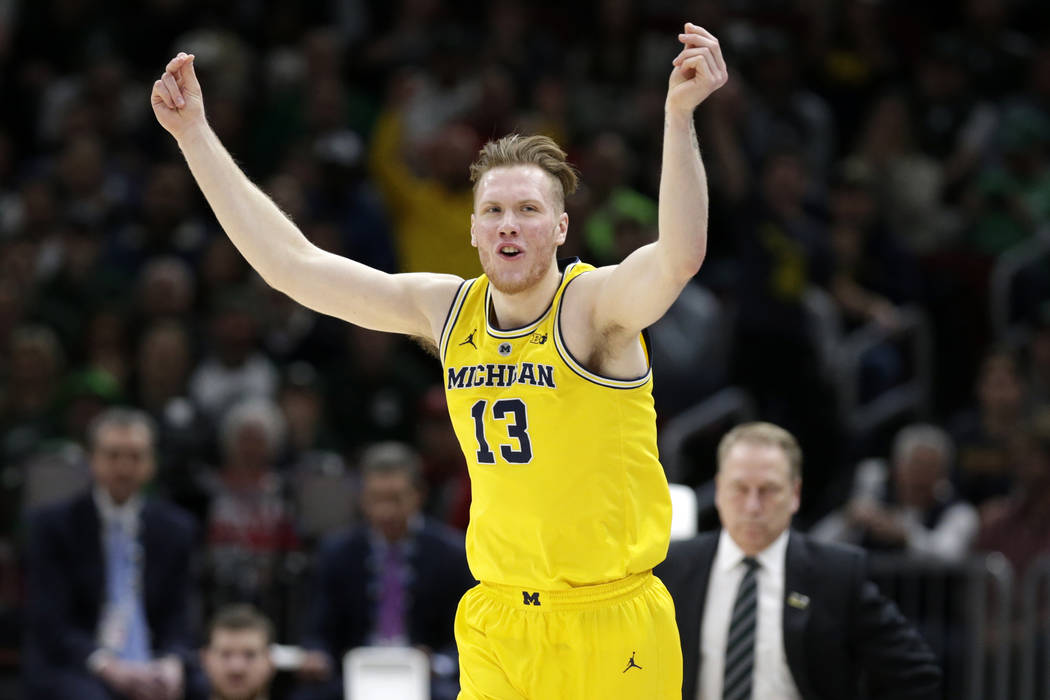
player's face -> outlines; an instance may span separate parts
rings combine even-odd
[[[481,265],[494,287],[507,294],[519,293],[539,283],[556,265],[556,249],[565,239],[569,219],[555,194],[557,184],[552,176],[535,165],[517,165],[488,170],[479,181],[475,196],[475,212],[471,218],[471,244],[478,248]]]
[[[252,629],[237,630],[215,629],[211,643],[204,651],[204,667],[212,688],[212,697],[221,700],[251,700],[264,697],[274,672],[264,631]]]
[[[91,456],[91,468],[96,483],[104,489],[116,503],[123,503],[134,494],[153,476],[154,464],[150,432],[144,425],[111,425],[102,428],[97,435]]]
[[[716,505],[723,525],[734,541],[747,554],[753,556],[765,549],[789,526],[792,515],[799,509],[801,481],[792,477],[787,455],[777,446],[739,442],[731,447],[721,464],[716,480]]]

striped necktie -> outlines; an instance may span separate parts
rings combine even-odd
[[[723,700],[747,700],[751,699],[757,611],[757,592],[756,571],[759,565],[755,558],[747,557],[743,561],[747,568],[739,587],[733,608],[726,647],[722,696]]]

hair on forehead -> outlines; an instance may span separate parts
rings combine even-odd
[[[275,632],[273,624],[264,614],[252,605],[244,603],[236,603],[225,606],[218,611],[211,620],[208,627],[208,639],[209,645],[214,639],[215,633],[220,630],[237,632],[244,631],[258,631],[264,636],[267,646],[275,641]]]
[[[112,428],[127,430],[133,428],[140,427],[145,430],[148,435],[150,450],[154,448],[157,430],[155,422],[150,415],[143,410],[124,406],[116,406],[104,410],[93,419],[87,429],[87,441],[89,449],[93,450],[98,447],[102,432]]]
[[[801,449],[796,439],[791,433],[777,425],[766,422],[751,422],[736,426],[723,437],[718,445],[717,456],[719,470],[733,446],[739,443],[775,447],[781,449],[787,459],[792,477],[797,480],[802,477],[802,456]]]
[[[519,134],[511,134],[496,140],[487,142],[481,149],[476,160],[470,167],[470,178],[475,190],[484,174],[492,169],[520,165],[534,165],[550,175],[560,186],[554,191],[563,206],[565,198],[575,192],[579,181],[577,170],[568,162],[566,152],[550,137],[539,135],[523,136]]]

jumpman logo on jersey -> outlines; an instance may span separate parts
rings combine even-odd
[[[464,345],[469,344],[478,349],[476,343],[475,345],[474,336],[477,330],[475,327],[471,332],[464,342],[459,343],[460,346]]]
[[[624,669],[623,673],[625,673],[632,668],[636,668],[642,671],[642,667],[635,663],[635,652],[633,651],[628,663],[627,667]]]

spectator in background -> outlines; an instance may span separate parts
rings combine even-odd
[[[0,423],[5,429],[2,434],[4,462],[15,463],[33,451],[38,443],[52,434],[54,426],[52,411],[58,398],[65,362],[65,354],[57,336],[51,328],[42,325],[26,324],[15,328],[11,335],[3,390],[0,394]]]
[[[683,699],[716,698],[876,698],[880,700],[931,700],[941,697],[941,672],[924,640],[866,576],[865,554],[854,547],[817,542],[789,528],[800,503],[802,452],[792,435],[769,423],[741,424],[725,435],[719,445],[715,500],[724,529],[672,544],[666,560],[656,569],[675,601],[684,661]]]
[[[830,285],[834,297],[852,325],[874,322],[886,328],[894,328],[897,324],[898,306],[919,298],[920,282],[919,270],[914,257],[899,245],[895,232],[888,229],[876,197],[876,176],[871,166],[858,158],[841,162],[831,182],[829,197],[829,230],[831,246],[834,256],[834,274]]]
[[[811,536],[819,540],[846,542],[863,546],[869,549],[901,551],[920,557],[930,556],[949,561],[958,561],[967,555],[977,535],[979,522],[976,507],[955,497],[950,479],[955,447],[945,430],[929,424],[913,424],[900,430],[893,441],[892,465],[881,459],[867,459],[857,467],[851,499],[843,508],[829,515],[811,530]]]
[[[206,646],[202,653],[203,666],[210,688],[209,700],[268,700],[270,684],[276,671],[271,659],[270,646],[276,641],[272,622],[256,609],[246,604],[235,604],[220,609],[213,618],[209,626]]]
[[[655,229],[657,222],[657,204],[652,198],[637,191],[629,184],[632,166],[628,145],[619,133],[608,131],[594,137],[583,156],[582,167],[583,180],[587,183],[584,190],[589,201],[590,212],[583,224],[584,234],[589,253],[594,256],[596,265],[611,264],[622,260],[615,238],[615,223],[626,218],[636,222],[645,229]]]
[[[248,290],[226,291],[221,299],[217,300],[211,318],[206,355],[193,372],[189,382],[190,396],[206,415],[216,421],[234,404],[240,400],[253,397],[272,398],[277,394],[279,377],[275,366],[259,349],[258,299]]]
[[[276,469],[276,460],[283,446],[287,428],[279,409],[270,399],[254,398],[235,404],[223,418],[221,432],[222,465],[209,479],[210,502],[208,510],[206,535],[208,610],[236,601],[250,602],[258,606],[274,620],[282,620],[287,591],[286,556],[299,547],[282,475]]]
[[[192,268],[182,259],[172,256],[159,256],[150,259],[143,267],[139,275],[137,285],[139,324],[145,325],[154,320],[167,319],[177,319],[188,323],[192,321],[196,296],[196,281]]]
[[[24,676],[30,700],[64,698],[99,700],[110,698],[174,700],[182,697],[185,680],[183,661],[190,645],[190,560],[194,541],[193,526],[187,515],[167,504],[142,496],[142,489],[154,474],[154,429],[148,416],[136,410],[116,408],[99,415],[90,431],[89,446],[94,485],[91,491],[36,513],[31,523],[28,563],[28,609],[25,645]]]
[[[380,190],[392,219],[399,272],[431,271],[456,274],[468,279],[478,276],[480,269],[476,252],[465,244],[464,227],[473,210],[473,192],[463,173],[467,171],[478,146],[479,136],[465,123],[439,120],[437,130],[414,142],[406,142],[405,131],[410,95],[420,87],[418,77],[403,77],[395,88],[393,101],[378,118],[373,135],[369,161],[370,171]],[[421,163],[407,161],[408,152],[419,152]],[[427,121],[435,120],[435,115],[427,113]]]
[[[321,377],[313,367],[304,362],[294,362],[286,368],[278,402],[288,429],[286,447],[279,461],[289,481],[289,490],[294,503],[296,530],[307,549],[312,549],[320,537],[345,527],[357,520],[357,513],[346,504],[356,501],[358,483],[338,448],[337,432],[332,430],[326,412]]]
[[[967,219],[973,223],[965,232],[967,241],[977,254],[993,258],[1034,235],[1036,229],[1050,218],[1050,162],[1047,151],[1050,140],[1050,118],[1032,107],[1015,106],[1005,110],[999,122],[998,139],[1002,157],[977,174],[967,201]]]
[[[998,551],[1003,553],[1013,566],[1016,579],[1022,580],[1029,566],[1040,556],[1050,554],[1050,492],[1050,416],[1044,415],[1020,428],[1011,440],[1009,455],[1016,486],[1008,496],[993,500],[986,507],[977,546],[981,551]]]
[[[343,329],[346,346],[342,361],[329,373],[328,410],[334,424],[340,427],[340,437],[346,450],[351,454],[365,444],[381,440],[411,441],[414,437],[416,410],[419,398],[432,381],[430,358],[423,355],[421,350],[405,338],[350,325]]]
[[[961,189],[986,152],[993,137],[996,120],[996,109],[991,103],[979,100],[975,92],[977,85],[967,73],[968,44],[950,33],[928,37],[914,68],[910,106],[915,119],[917,142],[922,151],[942,163],[946,198],[949,203],[957,203]]]
[[[1011,490],[1014,477],[1009,454],[1009,443],[1013,433],[1025,422],[1025,390],[1014,355],[1009,351],[998,349],[989,352],[981,363],[976,384],[976,405],[961,412],[953,419],[951,431],[957,448],[956,470],[953,478],[961,498],[980,507],[987,499],[1007,495]]]
[[[207,497],[200,482],[200,475],[206,449],[210,444],[210,426],[199,408],[189,397],[188,380],[193,361],[193,339],[184,321],[172,317],[155,320],[142,329],[139,335],[131,393],[136,404],[145,410],[158,425],[158,484],[174,502],[190,511],[203,523],[207,509]]]
[[[826,373],[817,320],[808,303],[813,290],[827,290],[834,269],[825,226],[809,214],[805,205],[809,174],[803,154],[795,148],[786,146],[769,154],[762,167],[759,187],[753,199],[738,211],[738,272],[734,290],[737,303],[733,374],[735,382],[750,391],[757,401],[759,414],[783,425],[797,436],[809,456],[811,478],[818,484],[828,484],[837,462],[839,428],[829,378]],[[815,488],[802,507],[807,514],[824,495]]]
[[[200,257],[207,242],[208,226],[198,212],[196,194],[186,173],[170,162],[161,162],[152,165],[145,174],[139,205],[125,224],[113,228],[106,252],[106,263],[121,270],[140,268],[152,258],[174,256],[189,262],[196,262]]]
[[[743,115],[742,135],[745,150],[752,164],[759,167],[780,149],[780,144],[789,143],[796,145],[808,176],[807,183],[812,186],[825,182],[830,174],[838,144],[835,117],[826,101],[802,80],[801,54],[796,35],[776,28],[765,28],[757,31],[754,42],[750,48],[747,66],[753,88],[749,107]]]
[[[904,247],[916,254],[927,254],[948,243],[959,230],[958,217],[942,202],[945,187],[943,163],[919,148],[917,126],[906,96],[890,90],[878,98],[868,110],[856,144],[849,158],[865,163],[872,169],[876,185],[878,209],[885,217],[890,230],[898,232]]]
[[[422,462],[424,513],[461,531],[465,531],[469,523],[471,499],[471,487],[467,465],[451,422],[444,390],[439,384],[427,389],[420,399],[414,442],[419,449]]]
[[[315,580],[304,645],[309,649],[300,673],[307,681],[295,696],[297,700],[338,700],[343,697],[339,675],[341,658],[349,649],[367,645],[408,645],[421,647],[431,653],[435,679],[431,687],[434,700],[451,700],[459,690],[456,680],[453,623],[458,600],[474,583],[467,566],[463,535],[421,516],[422,488],[419,455],[402,443],[386,442],[368,447],[361,460],[362,494],[360,503],[367,525],[333,537],[323,544],[317,556]]]

